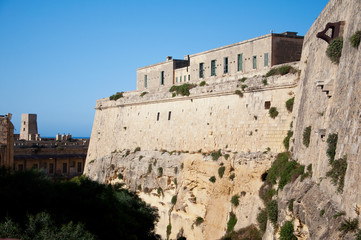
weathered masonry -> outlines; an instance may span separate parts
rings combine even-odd
[[[6,115],[0,115],[0,167],[3,167],[12,168],[14,163],[13,151],[14,145],[14,127],[12,123],[11,124],[11,119],[12,115],[10,113]]]
[[[287,32],[279,34],[273,33],[248,40],[217,48],[203,52],[185,56],[184,60],[167,57],[167,61],[143,67],[137,69],[137,90],[156,88],[163,86],[171,86],[175,84],[182,84],[186,82],[196,82],[201,81],[205,78],[210,79],[223,76],[227,76],[235,78],[239,77],[246,73],[255,72],[263,69],[267,69],[275,65],[290,62],[299,61],[301,55],[303,40],[303,36],[297,36],[297,32]]]

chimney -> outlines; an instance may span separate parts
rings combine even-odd
[[[172,56],[167,56],[166,59],[168,61],[172,60]]]

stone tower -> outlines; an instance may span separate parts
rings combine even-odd
[[[11,124],[11,119],[12,115],[10,113],[6,115],[0,115],[0,167],[4,166],[8,168],[8,167],[13,168],[14,160],[13,154],[14,150],[13,151],[14,143],[14,127],[12,123]]]
[[[38,133],[37,122],[37,115],[35,114],[22,114],[21,119],[20,139],[20,140],[35,141],[39,140],[41,138],[40,137]]]

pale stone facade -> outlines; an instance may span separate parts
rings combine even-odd
[[[21,123],[20,136],[20,140],[35,141],[41,140],[40,139],[40,135],[38,134],[37,119],[37,115],[35,114],[22,114],[21,117]]]
[[[182,84],[186,82],[198,82],[209,78],[228,77],[235,79],[241,78],[244,74],[257,73],[261,70],[269,68],[276,65],[300,60],[303,40],[303,36],[297,36],[297,33],[291,32],[286,32],[281,34],[270,34],[218,48],[195,54],[185,56],[184,60],[177,60],[167,56],[167,61],[140,68],[137,69],[137,89],[142,90],[174,85]]]

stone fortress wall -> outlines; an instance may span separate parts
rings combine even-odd
[[[256,74],[261,70],[268,69],[273,66],[289,62],[298,61],[301,56],[303,37],[294,32],[286,32],[281,34],[277,34],[273,33],[248,40],[190,55],[185,56],[184,60],[176,59],[172,59],[172,57],[167,57],[167,61],[143,67],[137,69],[137,90],[143,90],[157,88],[164,86],[168,87],[174,85],[182,84],[186,82],[197,82],[208,79],[215,79],[221,77],[240,78],[245,74]]]

